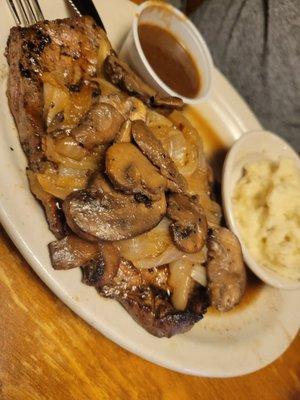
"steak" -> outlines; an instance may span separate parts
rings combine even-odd
[[[42,74],[49,71],[64,78],[64,84],[72,89],[76,84],[70,71],[70,63],[77,62],[86,80],[96,75],[97,59],[100,40],[106,35],[94,22],[90,17],[79,18],[40,22],[28,28],[15,27],[11,29],[7,45],[6,54],[9,65],[9,70],[7,94],[10,109],[17,127],[21,144],[28,161],[29,171],[43,171],[46,158],[42,144],[42,139],[46,132],[46,128],[43,117],[43,87]],[[37,196],[44,206],[50,229],[58,239],[65,236],[64,223],[61,219],[62,215],[57,204],[55,197],[49,195],[42,198]],[[36,196],[36,190],[30,185],[33,192]]]
[[[104,33],[94,22],[91,17],[83,17],[70,19],[40,22],[28,28],[12,27],[7,45],[6,53],[9,66],[8,88],[7,93],[10,108],[17,126],[21,143],[28,160],[29,168],[35,171],[40,169],[45,158],[41,144],[41,139],[46,132],[43,120],[43,100],[42,73],[55,70],[66,76],[65,85],[71,85],[75,83],[69,73],[70,59],[77,60],[87,79],[96,75],[97,57],[100,39]]]
[[[168,267],[161,267],[148,270],[135,268],[129,261],[122,259],[120,265],[118,272],[114,279],[108,284],[98,289],[101,295],[118,300],[131,316],[137,322],[150,333],[158,337],[170,337],[176,334],[183,333],[191,329],[194,324],[202,319],[204,313],[209,305],[206,289],[200,285],[196,285],[190,296],[187,308],[183,311],[179,311],[174,308],[171,302],[170,295],[170,288],[168,285],[168,279],[169,271]]]

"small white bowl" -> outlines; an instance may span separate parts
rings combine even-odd
[[[282,139],[273,133],[266,131],[255,131],[246,134],[236,141],[229,151],[225,160],[223,169],[222,186],[223,207],[227,224],[231,230],[235,233],[240,240],[245,261],[249,268],[261,279],[266,283],[277,288],[294,290],[300,288],[300,281],[289,279],[284,277],[272,270],[257,263],[248,250],[244,243],[236,222],[233,211],[232,199],[234,190],[238,181],[242,176],[245,165],[265,159],[276,161],[281,157],[293,159],[300,168],[300,159],[296,152]]]
[[[212,58],[209,50],[203,38],[197,29],[189,19],[181,12],[171,5],[158,1],[147,1],[139,7],[133,21],[131,29],[119,53],[120,58],[124,60],[151,86],[157,90],[160,94],[180,97],[186,104],[197,104],[207,99],[211,91],[213,66]],[[177,93],[167,86],[158,76],[154,71],[145,56],[140,43],[138,32],[138,27],[140,23],[146,23],[150,23],[165,29],[172,33],[185,47],[192,56],[200,72],[201,85],[197,96],[193,98],[187,98]]]

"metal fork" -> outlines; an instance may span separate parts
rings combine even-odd
[[[28,26],[40,21],[44,20],[44,17],[42,11],[38,2],[38,0],[6,0],[12,14],[17,25],[22,26]]]

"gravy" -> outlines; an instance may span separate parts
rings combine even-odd
[[[138,28],[139,37],[142,49],[150,65],[162,81],[173,90],[180,95],[190,98],[194,98],[198,94],[200,87],[200,73],[192,57],[174,35],[159,26],[147,23],[141,23]]]

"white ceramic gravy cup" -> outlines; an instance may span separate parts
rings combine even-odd
[[[197,29],[189,19],[181,12],[171,5],[162,2],[154,1],[148,1],[139,6],[134,18],[131,29],[128,34],[126,39],[121,48],[119,54],[120,58],[127,62],[146,82],[161,94],[180,97],[187,104],[196,104],[202,102],[207,99],[211,91],[213,70],[213,64],[210,52],[203,38]],[[155,72],[149,63],[142,49],[138,33],[138,28],[140,23],[149,23],[165,29],[174,35],[192,56],[200,73],[200,87],[196,96],[192,98],[185,97],[175,92],[162,81]]]

